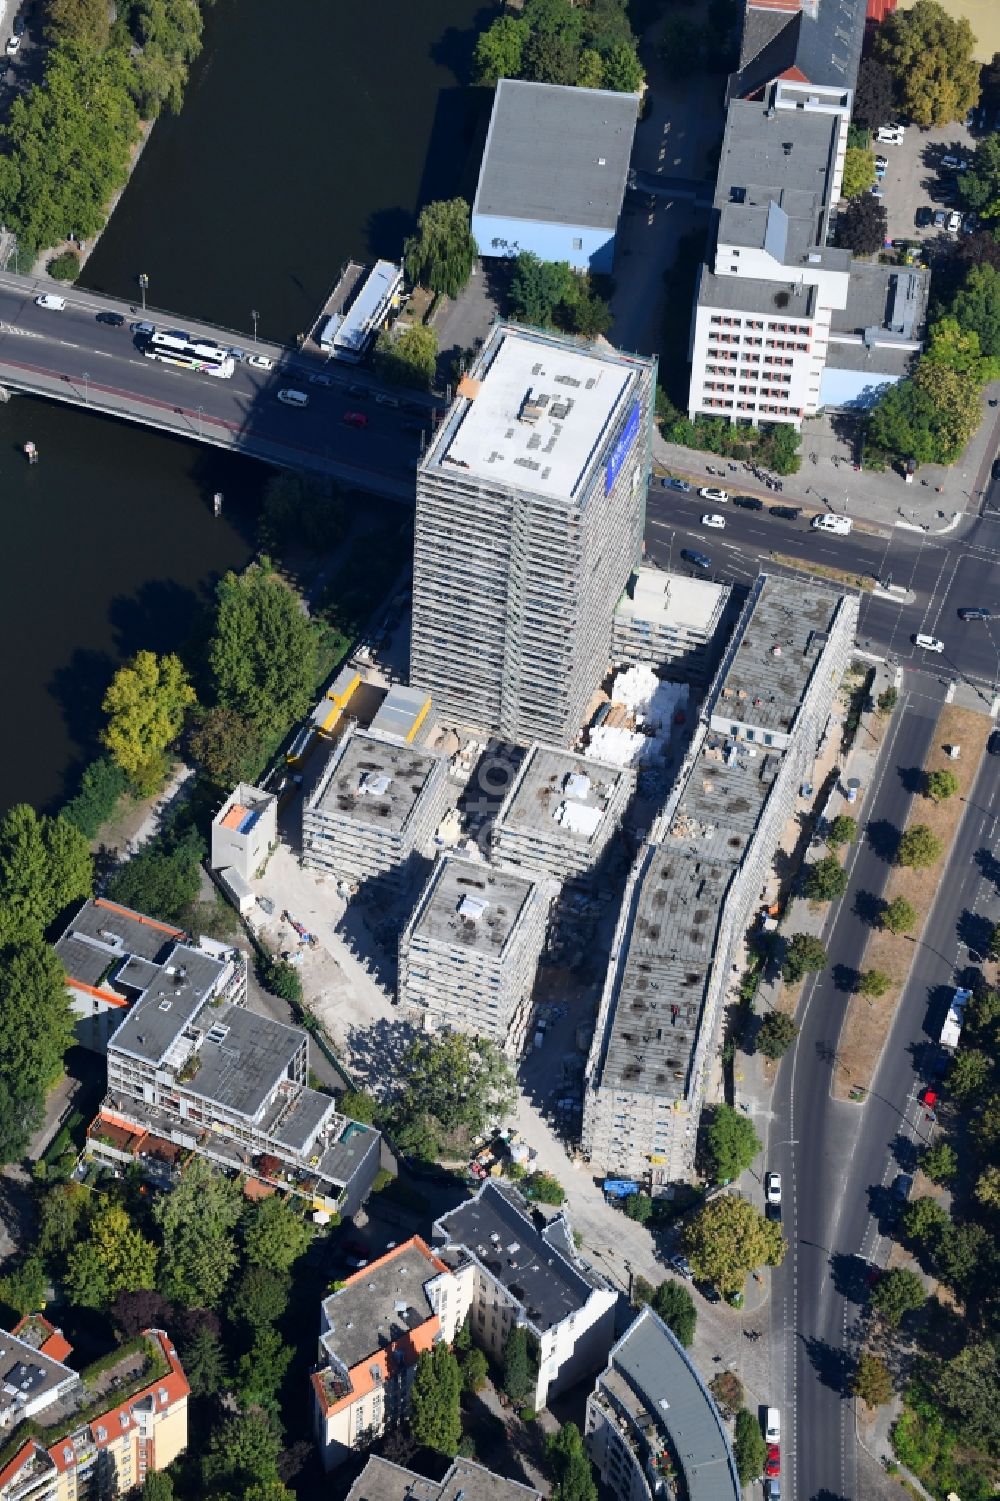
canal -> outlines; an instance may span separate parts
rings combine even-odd
[[[150,277],[149,303],[249,332],[251,308],[259,310],[261,335],[290,341],[302,328],[347,259],[397,254],[421,203],[469,189],[478,102],[463,85],[475,33],[495,7],[471,0],[387,0],[366,7],[333,0],[220,0],[206,11],[205,47],[192,72],[184,110],[158,123],[121,203],[85,270],[84,285],[134,298],[140,270]],[[39,401],[19,398],[0,408],[0,471],[4,532],[0,561],[0,692],[7,732],[0,741],[0,807],[23,800],[51,809],[66,795],[81,763],[95,753],[102,690],[118,663],[142,646],[162,651],[183,645],[220,572],[243,564],[254,551],[255,516],[267,471],[258,464]],[[19,450],[29,436],[39,447],[40,463],[29,469]],[[210,498],[216,489],[226,496],[224,517],[213,520]]]

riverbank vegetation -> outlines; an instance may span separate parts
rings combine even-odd
[[[198,0],[133,0],[120,6],[112,24],[109,7],[100,0],[49,0],[46,34],[50,45],[43,79],[12,104],[9,120],[0,135],[0,219],[17,234],[19,266],[47,246],[58,245],[72,235],[85,240],[103,228],[111,198],[125,184],[143,120],[150,121],[165,107],[175,111],[180,107],[189,67],[201,48],[202,12]]]
[[[526,0],[520,14],[500,16],[478,37],[473,61],[477,83],[494,86],[501,77],[545,83],[599,88],[630,93],[639,92],[646,78],[637,53],[637,39],[631,27],[627,0],[591,0],[587,6],[574,5],[571,0]]]

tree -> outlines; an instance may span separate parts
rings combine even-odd
[[[259,772],[265,757],[263,738],[255,726],[243,715],[229,707],[219,705],[198,712],[188,738],[190,754],[202,771],[217,787],[227,790],[240,781],[252,781]]]
[[[926,1295],[922,1281],[916,1273],[908,1268],[895,1268],[885,1271],[872,1291],[871,1303],[890,1327],[897,1328],[906,1313],[920,1309],[926,1301]]]
[[[147,1328],[165,1328],[173,1326],[173,1311],[169,1302],[156,1289],[137,1289],[120,1293],[111,1308],[112,1319],[123,1340],[131,1340]]]
[[[913,376],[887,388],[870,411],[867,423],[867,442],[873,449],[894,459],[912,459],[919,463],[951,463],[957,458],[974,431],[979,419],[979,388],[975,378],[924,357]]]
[[[1000,137],[992,131],[976,148],[972,162],[968,170],[962,174],[960,190],[963,201],[971,209],[975,210],[984,224],[994,225],[1000,217]]]
[[[1000,360],[983,356],[977,331],[963,328],[955,316],[943,316],[931,327],[930,340],[925,357],[915,376],[925,383],[929,380],[940,381],[941,377],[921,368],[925,362],[971,379],[959,388],[963,392],[969,388],[972,381],[978,388],[995,379],[1000,372]]]
[[[238,1258],[233,1233],[242,1213],[242,1197],[239,1186],[213,1167],[204,1157],[194,1156],[174,1189],[158,1201],[153,1212],[163,1234],[162,1272],[158,1286],[173,1301],[187,1307],[210,1308],[218,1305]]]
[[[910,931],[916,924],[918,915],[913,905],[904,897],[898,896],[884,906],[880,916],[881,925],[890,932],[897,935]]]
[[[787,941],[782,970],[782,975],[787,984],[797,983],[807,972],[817,972],[823,969],[828,961],[826,950],[818,938],[804,933],[796,933]]]
[[[853,199],[868,191],[875,184],[875,164],[874,155],[871,150],[857,146],[847,146],[843,172],[842,193],[845,198]]]
[[[767,1450],[759,1422],[747,1408],[741,1408],[736,1414],[733,1445],[733,1454],[741,1486],[745,1487],[754,1479],[762,1474],[766,1458]]]
[[[879,998],[892,987],[892,977],[882,970],[873,969],[862,973],[858,985],[858,992],[866,997]]]
[[[207,1440],[202,1460],[202,1480],[207,1491],[229,1491],[241,1495],[251,1486],[276,1482],[279,1478],[277,1463],[281,1442],[267,1414],[251,1410],[230,1417],[213,1427]]]
[[[303,1003],[304,994],[300,975],[296,967],[288,961],[278,958],[259,959],[257,965],[258,978],[265,989],[294,1005],[299,1006]]]
[[[241,576],[228,572],[218,586],[215,627],[208,654],[218,702],[242,714],[264,737],[281,735],[308,710],[317,680],[317,636],[297,596],[264,559],[248,568]]]
[[[872,130],[892,119],[894,108],[894,82],[892,73],[886,65],[875,58],[869,57],[862,60],[858,72],[852,115],[854,121],[858,124]]]
[[[73,1302],[87,1308],[104,1308],[122,1292],[153,1288],[156,1274],[156,1247],[133,1226],[126,1210],[118,1204],[109,1204],[96,1213],[91,1222],[88,1238],[70,1251],[66,1264],[65,1287]]]
[[[958,1155],[954,1148],[946,1142],[939,1142],[925,1149],[922,1154],[920,1163],[922,1171],[935,1183],[944,1184],[950,1182],[956,1177],[958,1170]]]
[[[977,43],[968,20],[954,20],[936,0],[917,0],[912,9],[893,13],[877,30],[874,56],[888,66],[894,77],[897,97],[903,113],[920,126],[940,125],[963,119],[979,95],[979,68],[972,56]]]
[[[61,811],[62,817],[79,830],[89,840],[94,839],[104,822],[115,814],[119,800],[127,788],[127,778],[119,766],[109,757],[101,757],[88,765],[82,773],[78,793],[64,805]]]
[[[912,1241],[924,1246],[930,1251],[934,1252],[951,1224],[947,1212],[936,1200],[927,1195],[923,1195],[907,1204],[902,1221],[904,1233]]]
[[[929,1373],[931,1399],[943,1414],[950,1428],[957,1431],[963,1443],[980,1449],[986,1455],[994,1456],[1000,1443],[1000,1366],[992,1340],[970,1335],[958,1353]]]
[[[566,85],[574,84],[578,72],[583,36],[583,14],[564,0],[526,0],[523,14],[530,28],[522,56],[523,76],[530,81]]]
[[[1000,1166],[987,1166],[979,1176],[976,1182],[974,1192],[977,1200],[988,1207],[994,1209],[1000,1207]]]
[[[581,53],[577,78],[576,82],[578,87],[600,89],[604,84],[604,63],[599,52],[591,48],[585,48]]]
[[[93,874],[91,856],[86,838],[64,818],[39,815],[26,803],[12,806],[0,821],[0,942],[8,943],[42,933],[68,905],[91,894]]]
[[[598,1493],[589,1459],[579,1430],[573,1422],[567,1422],[546,1441],[545,1453],[553,1479],[551,1494],[552,1501],[597,1501]]]
[[[687,1288],[677,1280],[667,1279],[658,1286],[651,1299],[651,1306],[672,1332],[684,1348],[690,1348],[693,1342],[697,1320],[697,1311],[693,1300]]]
[[[565,1200],[565,1191],[553,1174],[537,1171],[530,1174],[523,1183],[523,1191],[526,1198],[551,1205],[560,1206]]]
[[[40,1099],[61,1074],[65,1053],[73,1041],[73,1021],[63,968],[52,949],[37,937],[28,937],[18,946],[0,950],[0,1093],[5,1088],[35,1093]]]
[[[337,1102],[340,1113],[351,1120],[370,1125],[376,1123],[380,1109],[378,1101],[370,1094],[362,1090],[354,1089],[346,1089],[340,1095]]]
[[[288,545],[305,546],[316,551],[326,551],[338,545],[344,538],[347,528],[347,507],[342,493],[330,482],[295,471],[283,471],[272,476],[265,486],[258,537],[266,550],[283,551]]]
[[[557,305],[573,297],[576,276],[568,263],[543,260],[531,251],[523,251],[515,259],[509,287],[509,302],[513,316],[528,324],[545,327],[554,325]]]
[[[174,1493],[173,1482],[168,1472],[149,1469],[141,1486],[142,1501],[173,1501]]]
[[[831,854],[815,862],[808,868],[803,887],[805,896],[810,900],[827,902],[838,899],[846,892],[848,881],[848,874],[836,856]]]
[[[380,334],[375,346],[374,359],[376,377],[388,383],[429,391],[434,379],[438,349],[437,335],[433,328],[425,325],[415,325],[396,333],[387,330]]]
[[[645,78],[644,70],[638,56],[634,42],[630,40],[616,43],[609,48],[603,59],[603,87],[610,90],[628,93],[638,93],[642,88]]]
[[[994,926],[987,945],[986,950],[988,957],[995,962],[1000,961],[1000,922]]]
[[[244,1408],[261,1408],[278,1420],[278,1395],[294,1353],[285,1343],[280,1333],[267,1323],[255,1327],[252,1348],[241,1356],[237,1372],[236,1387],[239,1400]]]
[[[784,1013],[772,1010],[764,1018],[758,1031],[756,1045],[759,1052],[765,1057],[775,1060],[780,1059],[792,1044],[798,1034],[798,1028],[792,1017]]]
[[[24,1155],[34,1133],[41,1128],[44,1118],[44,1098],[38,1090],[15,1081],[8,1081],[0,1091],[0,1163],[14,1162]]]
[[[227,1300],[227,1312],[232,1319],[242,1321],[255,1331],[276,1322],[281,1318],[287,1308],[291,1284],[289,1275],[266,1266],[252,1264],[245,1269],[235,1284]]]
[[[760,1265],[778,1266],[785,1255],[786,1246],[779,1224],[766,1218],[747,1200],[731,1195],[722,1195],[707,1203],[686,1225],[683,1233],[684,1247],[697,1277],[715,1285],[724,1296],[739,1293],[749,1272]]]
[[[674,78],[682,78],[696,71],[701,63],[706,39],[703,27],[687,16],[668,14],[662,32],[660,52],[668,75]]]
[[[922,868],[930,866],[940,859],[944,849],[943,841],[925,824],[913,824],[905,831],[900,840],[898,852],[898,861],[903,866],[911,868]]]
[[[940,1278],[966,1300],[978,1284],[991,1286],[996,1258],[996,1244],[984,1226],[975,1222],[957,1224],[950,1223],[941,1235],[934,1253],[935,1269]]]
[[[709,1388],[724,1418],[728,1420],[733,1420],[744,1402],[744,1388],[740,1379],[733,1371],[722,1371],[711,1380]]]
[[[837,244],[860,256],[872,255],[882,249],[887,235],[887,213],[881,202],[868,193],[850,200],[837,217]]]
[[[431,1135],[449,1135],[456,1132],[472,1139],[482,1135],[488,1122],[507,1118],[516,1100],[516,1082],[510,1063],[493,1042],[459,1033],[416,1038],[406,1051],[396,1072],[400,1095],[393,1109],[393,1118],[403,1123],[427,1119]]]
[[[102,706],[109,718],[100,738],[118,765],[143,793],[153,792],[161,785],[165,774],[164,752],[180,735],[186,712],[195,702],[195,694],[182,663],[176,655],[168,654],[161,657],[150,651],[141,651],[117,671],[103,699]]]
[[[524,20],[504,16],[497,19],[477,40],[474,55],[474,69],[477,82],[491,87],[496,85],[500,78],[520,78],[523,51],[530,29]]]
[[[463,197],[429,203],[419,214],[416,233],[404,242],[404,262],[407,275],[413,283],[422,285],[455,299],[468,281],[478,254],[478,248],[470,229],[471,213],[468,202]]]
[[[641,1224],[646,1224],[652,1219],[654,1211],[653,1202],[649,1195],[641,1192],[630,1194],[624,1201],[624,1210],[627,1217]]]
[[[711,1120],[705,1134],[705,1143],[712,1174],[716,1181],[734,1181],[750,1165],[762,1148],[752,1122],[747,1116],[727,1105],[719,1104],[713,1111]]]
[[[0,1303],[20,1317],[41,1311],[48,1299],[48,1278],[42,1258],[36,1253],[29,1253],[16,1268],[0,1278]]]
[[[853,843],[857,838],[858,827],[856,819],[850,815],[839,814],[832,821],[826,831],[826,842],[832,848],[837,849],[844,845]]]
[[[47,40],[53,47],[73,47],[85,52],[100,54],[109,47],[111,36],[110,12],[103,0],[49,0],[45,14]]]
[[[868,1352],[862,1352],[859,1357],[852,1385],[854,1395],[871,1407],[884,1406],[892,1400],[894,1393],[892,1378],[889,1370],[883,1360]]]
[[[895,708],[898,701],[898,691],[895,687],[890,685],[879,694],[877,701],[878,712],[883,715],[889,715]]]
[[[183,1365],[187,1379],[195,1396],[214,1396],[226,1388],[229,1378],[227,1358],[219,1334],[208,1327],[204,1326],[196,1330],[188,1341],[184,1342],[182,1348]]]
[[[244,1246],[246,1257],[251,1264],[282,1273],[288,1272],[307,1248],[312,1237],[311,1231],[292,1198],[275,1194],[254,1204],[248,1213],[244,1229]]]
[[[941,802],[953,796],[959,789],[958,778],[952,771],[939,769],[928,773],[926,779],[925,794],[935,802]]]
[[[191,831],[175,843],[163,839],[149,842],[119,868],[108,883],[107,895],[117,902],[167,922],[181,920],[200,890],[200,862],[204,852],[203,842],[195,830]]]
[[[535,1390],[536,1377],[531,1356],[527,1329],[516,1325],[511,1331],[504,1346],[502,1385],[505,1393],[515,1405],[519,1405]]]
[[[47,1190],[38,1207],[38,1223],[37,1248],[50,1267],[61,1269],[68,1253],[80,1238],[81,1225],[91,1201],[91,1193],[77,1182],[57,1184]]]
[[[409,1425],[416,1443],[450,1456],[454,1456],[462,1435],[460,1404],[462,1377],[456,1357],[445,1343],[440,1343],[419,1356],[410,1394]]]
[[[464,1391],[471,1394],[475,1394],[482,1390],[488,1381],[489,1370],[487,1358],[481,1349],[473,1347],[468,1350],[461,1363],[463,1387]]]

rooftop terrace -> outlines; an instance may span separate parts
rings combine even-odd
[[[337,744],[308,804],[308,809],[338,819],[348,819],[362,826],[372,826],[391,834],[401,834],[429,780],[442,763],[439,756],[376,733],[355,729]]]
[[[531,832],[572,845],[589,846],[598,834],[608,803],[627,775],[624,769],[579,756],[570,751],[535,743],[525,757],[499,814],[498,823],[517,832]]]

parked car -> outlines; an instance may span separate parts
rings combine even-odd
[[[777,518],[792,521],[799,519],[802,513],[800,508],[784,505],[774,505],[769,508],[769,513]]]
[[[993,615],[989,609],[982,607],[963,607],[958,610],[958,618],[964,621],[990,621]]]
[[[781,1174],[776,1171],[770,1171],[765,1174],[764,1184],[765,1192],[765,1198],[767,1205],[780,1207],[782,1200],[782,1183]]]
[[[355,411],[348,411],[343,414],[342,421],[347,425],[357,428],[364,428],[368,426],[369,420],[366,414]]]
[[[744,495],[737,495],[732,498],[733,505],[747,510],[759,512],[764,510],[764,502],[760,499],[756,497]]]
[[[695,550],[686,548],[681,549],[680,556],[682,560],[696,567],[706,570],[711,569],[712,565],[711,558],[704,554]]]
[[[711,1304],[717,1304],[721,1302],[721,1295],[716,1287],[712,1283],[704,1281],[696,1281],[695,1284],[696,1289],[706,1301]]]
[[[948,221],[948,214],[943,210],[936,210],[933,215],[933,227],[936,229],[944,229]]]
[[[764,1427],[764,1436],[766,1444],[779,1444],[781,1435],[780,1428],[780,1411],[775,1407],[768,1407],[765,1412]]]
[[[348,394],[357,399],[370,399],[372,395],[372,391],[365,385],[358,383],[354,383],[348,386]]]
[[[914,644],[919,648],[934,653],[943,653],[944,649],[944,644],[942,640],[929,634],[921,633],[917,633],[913,637]]]
[[[957,157],[953,155],[945,155],[941,160],[940,166],[951,171],[964,171],[968,170],[970,163],[968,159]]]
[[[765,1478],[764,1483],[764,1489],[765,1501],[781,1501],[780,1479],[776,1478]]]
[[[764,1472],[765,1478],[772,1479],[780,1476],[780,1446],[776,1444],[768,1445],[765,1463]]]
[[[915,217],[915,225],[919,228],[925,228],[930,226],[934,219],[934,210],[928,205],[923,205],[916,210]]]
[[[8,39],[6,45],[6,54],[9,56],[15,56],[18,52],[20,48],[22,38],[20,34],[14,33]]]
[[[994,730],[990,735],[987,744],[987,753],[993,756],[1000,756],[1000,730]]]
[[[901,1202],[906,1202],[912,1190],[914,1180],[912,1175],[907,1173],[899,1173],[894,1180],[891,1191],[893,1198]]]
[[[726,524],[724,517],[717,514],[706,514],[701,516],[701,525],[705,527],[716,529],[724,529]]]
[[[108,310],[103,310],[96,315],[96,321],[103,324],[114,327],[122,327],[125,323],[125,317],[121,314]]]
[[[687,1258],[681,1252],[668,1257],[668,1264],[682,1276],[687,1280],[694,1280],[694,1275],[693,1269]]]
[[[958,233],[961,227],[962,221],[962,216],[959,211],[954,210],[948,215],[947,230],[952,233]]]
[[[713,487],[703,487],[698,490],[698,497],[718,503],[725,503],[729,501],[729,496],[728,492],[722,489]]]
[[[905,128],[899,125],[892,124],[880,127],[876,132],[875,136],[876,142],[887,144],[901,144],[905,135]]]
[[[672,476],[665,476],[661,478],[661,486],[665,488],[672,489],[684,493],[689,493],[692,488],[690,483],[682,479]]]
[[[875,166],[875,175],[877,180],[880,181],[885,177],[887,169],[887,164],[877,162]]]
[[[334,383],[333,378],[329,375],[321,372],[309,375],[309,383],[316,386],[325,387],[331,387]]]

